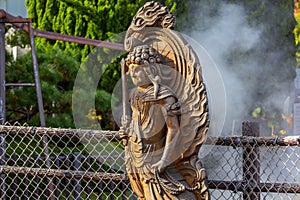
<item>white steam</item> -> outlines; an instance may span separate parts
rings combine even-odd
[[[241,57],[242,54],[253,51],[260,47],[262,29],[252,27],[248,24],[244,8],[238,5],[232,4],[224,4],[220,3],[218,7],[217,12],[212,15],[212,8],[206,5],[196,2],[193,6],[193,11],[197,16],[195,21],[193,21],[194,27],[192,31],[185,31],[190,36],[202,45],[210,55],[218,67],[224,80],[227,99],[226,98],[227,105],[225,125],[223,129],[223,134],[241,134],[240,129],[241,121],[250,119],[252,113],[245,113],[256,100],[252,98],[256,93],[257,89],[265,84],[264,77],[270,76],[264,68],[269,66],[261,66],[254,56]],[[283,111],[285,97],[282,93],[278,99],[278,95],[271,92],[271,99],[266,99],[266,103],[274,105]],[[270,52],[270,60],[279,52]],[[233,57],[235,60],[228,60]],[[231,127],[234,123],[235,127]],[[208,67],[203,65],[203,68]],[[232,128],[235,129],[232,133]],[[236,54],[236,56],[231,56]]]

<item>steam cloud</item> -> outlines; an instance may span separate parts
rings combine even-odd
[[[267,107],[272,107],[282,112],[287,112],[287,108],[284,109],[284,101],[289,98],[290,94],[287,90],[287,88],[293,89],[293,82],[283,83],[279,83],[272,75],[272,65],[276,64],[276,60],[281,58],[280,52],[271,51],[266,53],[265,64],[263,67],[261,61],[257,60],[256,56],[246,52],[254,52],[263,47],[262,34],[264,27],[253,27],[248,24],[244,8],[240,5],[232,4],[219,3],[218,8],[213,8],[200,2],[193,2],[191,15],[196,15],[192,31],[185,29],[186,34],[190,36],[201,44],[208,52],[218,67],[223,78],[225,86],[227,99],[227,107],[225,124],[223,130],[224,135],[232,134],[232,126],[234,120],[237,120],[235,125],[240,127],[242,120],[252,120],[248,109],[254,106],[261,106],[256,104],[256,99],[258,91],[267,94],[267,98],[263,100]],[[241,134],[241,132],[234,132],[233,134]]]

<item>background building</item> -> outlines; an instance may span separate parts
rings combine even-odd
[[[0,0],[0,9],[3,9],[11,14],[15,15],[16,16],[27,17],[27,10],[25,0]]]
[[[27,12],[26,4],[25,0],[0,0],[0,9],[2,9],[11,14],[15,16],[20,16],[24,18],[28,17]],[[12,55],[14,58],[15,59],[19,56],[24,54],[28,52],[30,50],[28,47],[24,48],[21,48],[17,46],[13,46],[7,45],[6,48]],[[14,34],[15,30],[14,29],[10,29],[6,34],[6,36],[8,36],[12,34]]]

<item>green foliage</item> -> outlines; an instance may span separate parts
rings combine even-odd
[[[79,67],[79,63],[74,58],[77,56],[71,52],[63,52],[58,49],[47,48],[49,49],[37,49],[37,56],[39,67],[44,105],[44,110],[46,118],[46,122],[47,126],[58,127],[74,127],[73,120],[72,121],[71,99],[74,79],[76,76],[77,71]],[[24,88],[7,88],[7,121],[12,122],[18,121],[20,123],[26,122],[31,125],[40,125],[39,119],[37,101],[35,90],[35,88],[22,87]],[[31,56],[31,54],[27,54],[19,57],[17,60],[7,67],[7,82],[18,83],[34,82],[33,67]]]
[[[26,45],[30,44],[29,37],[27,33],[20,31],[16,31],[15,33],[10,35],[6,37],[6,42],[12,46],[18,46],[25,49]]]
[[[258,118],[261,113],[261,109],[262,108],[258,107],[254,109],[252,113],[252,115],[254,118]]]

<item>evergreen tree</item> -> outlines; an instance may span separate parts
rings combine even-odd
[[[73,80],[79,68],[79,62],[75,60],[76,56],[73,52],[63,52],[62,50],[49,48],[43,49],[37,48],[37,58],[39,65],[39,70],[40,74],[46,121],[46,125],[52,127],[75,127],[72,118],[72,101]],[[6,90],[7,96],[7,121],[11,123],[18,122],[22,124],[26,122],[31,125],[39,126],[40,122],[38,112],[38,108],[35,88],[31,87],[24,87],[18,88],[13,87]],[[19,83],[34,82],[33,66],[32,62],[31,53],[18,57],[16,61],[11,61],[10,65],[7,65],[6,70],[6,78],[8,83]]]

